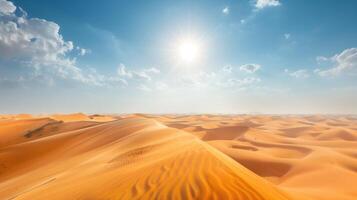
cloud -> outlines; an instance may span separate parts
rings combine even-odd
[[[28,18],[25,16],[17,16],[12,14],[6,17],[0,18],[0,46],[1,58],[6,59],[19,59],[30,62],[37,65],[43,65],[53,64],[59,61],[60,63],[69,62],[64,56],[73,49],[73,43],[70,41],[64,41],[62,35],[59,34],[59,25],[53,22],[47,21],[43,19],[33,18]]]
[[[60,26],[54,22],[48,21],[44,19],[34,18],[28,18],[27,13],[19,7],[19,13],[15,13],[16,7],[11,1],[0,0],[0,59],[11,63],[15,66],[27,66],[33,70],[30,80],[36,77],[55,76],[56,78],[72,80],[90,84],[99,84],[99,82],[104,82],[101,75],[92,73],[86,73],[76,65],[76,57],[71,58],[69,54],[74,48],[73,42],[64,40],[63,36],[60,33]],[[81,55],[85,55],[88,51],[79,47],[77,47]]]
[[[160,72],[161,71],[156,68],[152,67],[152,68],[145,69],[138,71],[133,71],[133,74],[137,77],[144,79],[148,80],[146,81],[151,81],[152,79],[152,75],[155,74],[159,74]]]
[[[285,32],[284,37],[286,40],[290,39],[291,35],[290,33],[286,33]]]
[[[289,72],[287,69],[283,70],[287,73],[289,73],[289,75],[296,78],[303,79],[310,77],[310,76],[309,72],[305,69],[301,69],[290,73]]]
[[[137,72],[133,72],[136,77],[142,79],[146,79],[144,80],[150,81],[153,79],[151,77],[147,72],[143,71],[139,71]]]
[[[144,72],[148,73],[159,74],[160,72],[160,70],[154,67],[152,67],[148,69],[144,69]]]
[[[236,91],[238,90],[253,89],[262,80],[257,77],[247,77],[237,78],[235,74],[228,72],[233,69],[228,65],[222,69],[216,72],[214,71],[202,71],[190,72],[181,74],[177,74],[173,77],[164,80],[159,78],[156,80],[143,82],[139,79],[135,79],[135,74],[132,79],[132,80],[138,90],[149,92],[154,91],[168,91],[172,92],[185,90],[206,89],[214,89],[231,88]],[[223,71],[224,68],[228,71]],[[131,70],[130,72],[134,74]]]
[[[125,65],[121,63],[118,67],[117,72],[119,76],[124,78],[131,79],[133,78],[138,79],[144,79],[148,81],[151,81],[154,74],[159,74],[160,72],[160,70],[154,67],[138,70],[127,70]]]
[[[12,2],[5,0],[0,0],[0,15],[9,15],[15,12],[16,8],[16,7]]]
[[[343,50],[340,54],[337,54],[329,58],[321,56],[317,57],[317,60],[319,63],[324,62],[328,62],[332,64],[333,66],[326,70],[318,69],[315,70],[315,74],[316,73],[321,76],[337,76],[342,74],[357,75],[357,48],[351,48]]]
[[[77,50],[79,55],[82,56],[83,56],[91,52],[91,50],[89,49],[82,48],[77,46],[76,49]]]
[[[232,73],[233,68],[232,67],[231,65],[227,65],[223,67],[222,70],[224,72],[229,74]]]
[[[238,80],[239,85],[249,85],[255,83],[261,82],[261,79],[260,78],[252,77],[246,77],[246,78]]]
[[[43,65],[47,66],[55,64],[73,63],[74,62],[68,58],[64,56],[69,52],[73,49],[73,43],[70,41],[64,41],[62,36],[58,33],[60,28],[56,23],[47,21],[42,19],[34,18],[29,19],[13,15],[6,18],[0,18],[0,55],[2,59],[13,60],[20,60],[39,66]]]
[[[241,71],[244,71],[248,73],[253,73],[260,69],[262,67],[258,64],[243,64],[245,65],[241,65],[240,68]]]
[[[121,63],[122,64],[119,64],[117,71],[118,75],[122,77],[132,78],[132,76],[133,76],[131,72],[126,70],[126,66],[125,65]]]
[[[230,12],[230,8],[227,6],[222,9],[222,13],[225,15],[228,15]]]
[[[258,9],[262,9],[266,7],[273,7],[280,6],[281,4],[279,0],[256,0],[256,2],[254,6]]]
[[[329,61],[329,58],[323,56],[320,56],[316,57],[316,60],[319,64],[324,62]]]
[[[245,77],[247,78],[239,79],[231,78],[222,82],[219,83],[220,86],[227,87],[234,87],[238,88],[247,87],[247,86],[255,84],[261,82],[261,80],[260,78],[252,77]]]
[[[81,77],[82,78],[81,82],[92,85],[104,87],[110,87],[114,86],[115,87],[120,85],[121,86],[127,86],[128,84],[126,80],[121,78],[122,77],[114,76],[109,76],[103,75],[99,73],[93,68],[92,67],[89,71],[83,72],[82,70]]]

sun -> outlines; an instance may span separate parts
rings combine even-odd
[[[179,59],[187,63],[191,63],[197,61],[198,58],[200,53],[200,47],[199,43],[195,40],[191,39],[184,39],[179,42],[177,48],[177,52]]]

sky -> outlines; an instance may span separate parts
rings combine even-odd
[[[88,113],[201,113],[228,114],[255,113],[270,114],[357,114],[357,0],[315,0],[194,0],[169,1],[163,0],[110,0],[106,1],[82,0],[71,1],[25,0],[0,0],[0,113],[30,113],[37,114],[83,112]]]

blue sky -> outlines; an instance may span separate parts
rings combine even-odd
[[[286,0],[184,1],[109,1],[101,2],[88,0],[66,1],[50,1],[0,0],[0,113],[53,113],[57,112],[122,113],[142,112],[148,113],[318,113],[357,114],[357,2],[353,0],[337,1],[330,0],[298,1]]]

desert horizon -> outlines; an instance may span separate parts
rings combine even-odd
[[[357,0],[314,0],[132,0],[128,1],[108,0],[104,1],[90,0],[0,0],[0,200],[357,200]]]

